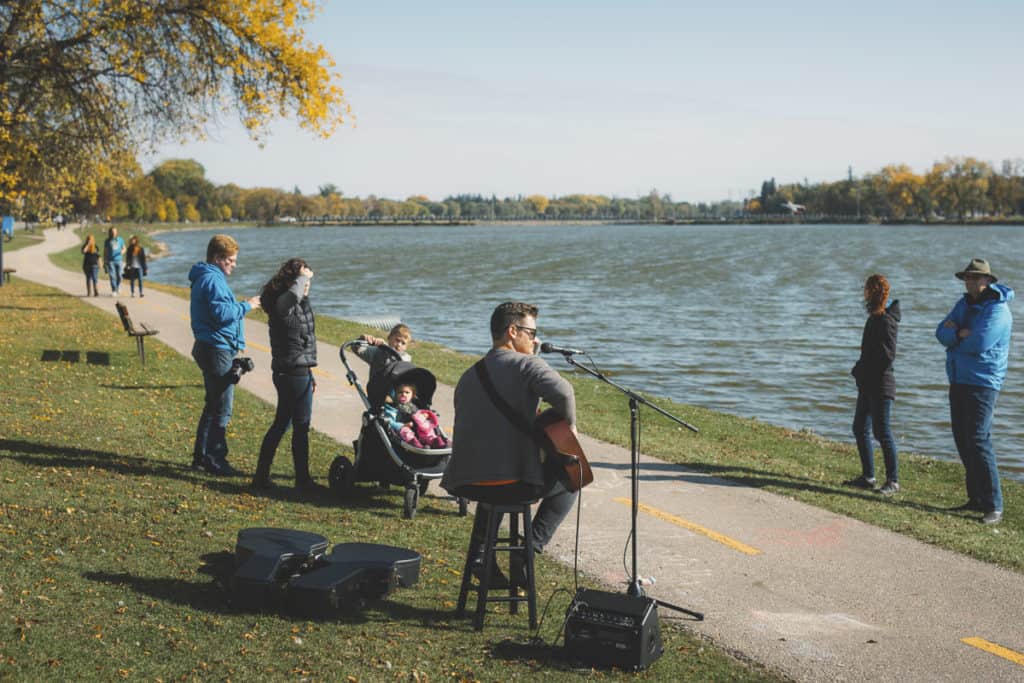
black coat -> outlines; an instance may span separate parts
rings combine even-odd
[[[860,356],[850,373],[856,378],[858,390],[862,392],[876,393],[885,398],[895,399],[895,379],[893,369],[893,364],[896,354],[898,328],[901,317],[899,302],[894,300],[882,315],[869,315],[863,330]]]
[[[308,297],[299,298],[289,289],[277,297],[267,311],[272,353],[272,369],[277,372],[289,372],[317,365],[317,354],[315,328],[315,321]]]

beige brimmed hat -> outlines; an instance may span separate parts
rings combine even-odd
[[[973,258],[963,270],[955,273],[957,278],[963,280],[967,274],[984,275],[990,277],[993,283],[999,280],[992,271],[987,260],[978,258]]]

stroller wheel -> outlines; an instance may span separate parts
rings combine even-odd
[[[468,515],[468,499],[461,497],[457,498],[458,506],[458,512],[459,516],[464,517]]]
[[[410,486],[405,489],[403,516],[406,519],[411,519],[415,516],[418,498],[418,489],[414,486]]]
[[[344,496],[348,493],[351,488],[353,483],[354,469],[352,464],[345,456],[338,456],[332,462],[329,470],[328,479],[330,489],[337,494]]]

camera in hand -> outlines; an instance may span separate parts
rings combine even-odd
[[[253,370],[255,365],[252,359],[248,357],[237,357],[232,360],[232,365],[226,376],[227,380],[233,384],[237,384],[243,375]]]

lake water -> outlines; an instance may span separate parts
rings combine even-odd
[[[343,318],[398,317],[412,327],[415,336],[478,355],[489,347],[488,318],[495,305],[505,300],[526,300],[540,305],[540,336],[553,343],[586,350],[599,366],[630,388],[849,442],[856,388],[849,371],[857,357],[865,315],[861,298],[863,282],[873,271],[887,275],[903,310],[896,364],[897,393],[892,423],[900,449],[942,459],[957,459],[949,429],[944,350],[934,338],[934,328],[963,293],[963,284],[952,275],[975,256],[988,258],[1002,283],[1024,290],[1024,229],[1010,227],[914,226],[628,226],[506,225],[494,226],[271,228],[233,231],[241,246],[239,265],[230,282],[239,298],[255,295],[285,258],[303,256],[317,273],[311,295],[317,313]],[[1024,480],[1024,332],[1018,330],[992,433],[1002,469]],[[151,264],[150,276],[158,281],[186,286],[188,267],[205,256],[205,245],[214,230],[164,233],[172,254]],[[556,355],[549,360],[557,370],[569,367]],[[663,419],[650,412],[644,420]],[[1012,308],[1021,317],[1019,299]]]

